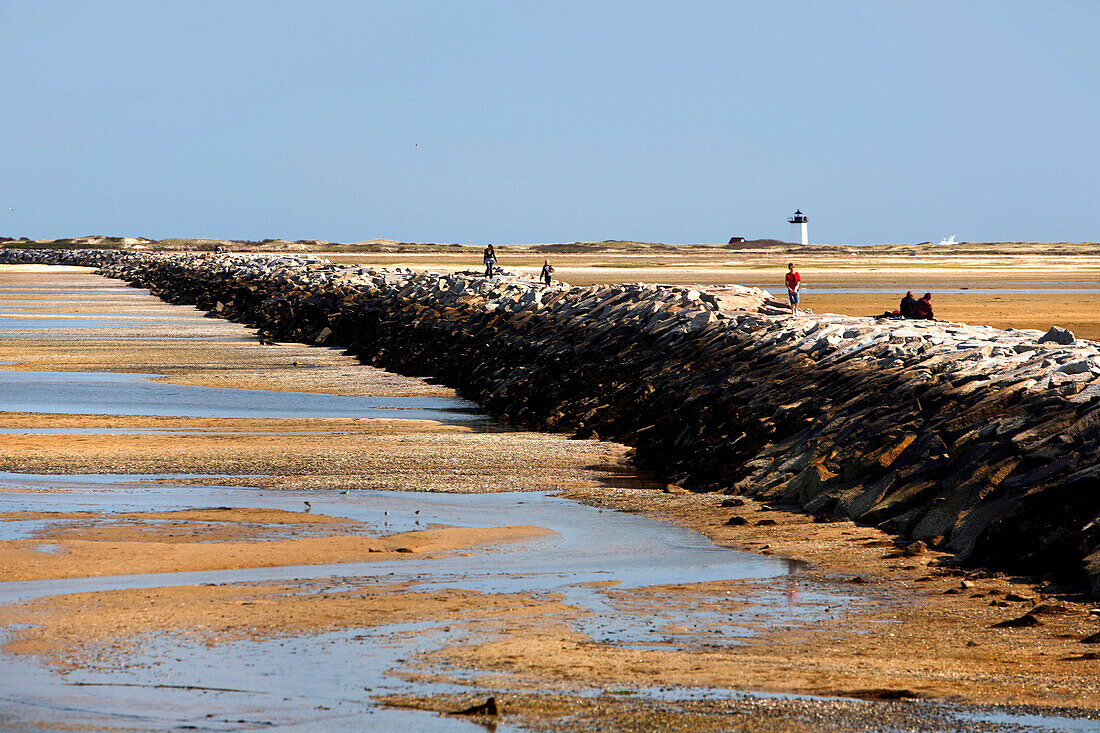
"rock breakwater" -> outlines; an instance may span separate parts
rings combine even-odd
[[[961,562],[1082,584],[1100,597],[1100,350],[1090,342],[1058,343],[1036,330],[1009,331],[941,322],[887,321],[826,314],[793,318],[763,290],[730,286],[699,289],[638,284],[579,288],[505,275],[491,281],[475,273],[443,274],[337,265],[315,257],[97,251],[5,251],[0,262],[91,265],[173,302],[187,303],[258,328],[269,338],[341,346],[368,363],[412,375],[436,377],[506,421],[609,438],[634,446],[637,462],[692,490],[739,494],[889,528],[903,536],[954,552]]]

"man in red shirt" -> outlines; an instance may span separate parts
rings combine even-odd
[[[795,271],[793,263],[789,263],[787,272],[785,278],[789,301],[791,308],[793,314],[797,314],[799,309],[799,296],[801,279],[799,273]]]

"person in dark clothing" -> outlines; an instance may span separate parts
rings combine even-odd
[[[483,261],[486,267],[485,276],[488,277],[493,277],[496,258],[495,251],[492,244],[489,244],[485,249],[483,255]]]
[[[925,293],[923,297],[916,302],[913,318],[920,319],[935,320],[934,315],[930,301],[932,296],[931,293]]]
[[[545,260],[540,275],[540,279],[542,279],[546,285],[550,285],[554,268],[550,264],[548,260]]]
[[[917,303],[912,291],[910,289],[901,301],[900,306],[900,314],[902,318],[915,318],[915,311]]]

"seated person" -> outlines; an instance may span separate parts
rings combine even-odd
[[[914,315],[917,303],[912,291],[910,289],[900,303],[900,308],[899,312],[902,318],[913,318],[917,317]]]
[[[923,297],[916,302],[913,318],[918,319],[923,319],[934,320],[934,315],[930,301],[932,296],[931,293],[925,293]]]

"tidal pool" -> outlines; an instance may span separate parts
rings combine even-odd
[[[793,598],[789,591],[798,568],[787,560],[722,549],[688,529],[631,514],[603,511],[540,492],[458,495],[399,492],[295,492],[165,483],[171,476],[40,476],[0,473],[0,487],[16,490],[0,494],[0,511],[156,512],[224,505],[300,510],[310,500],[314,512],[363,521],[380,534],[443,526],[469,527],[532,524],[552,530],[554,534],[516,544],[478,548],[442,557],[326,565],[0,583],[0,605],[58,594],[167,586],[336,578],[374,578],[406,584],[413,590],[461,589],[489,593],[560,594],[564,603],[588,613],[575,620],[576,628],[597,642],[642,648],[675,646],[695,640],[694,625],[747,621],[765,613],[772,625],[827,619],[846,605],[846,597],[807,589]],[[143,641],[123,670],[52,672],[27,659],[0,655],[1,703],[10,713],[29,720],[109,722],[142,731],[212,720],[265,720],[277,726],[335,725],[347,715],[366,724],[405,720],[416,730],[470,729],[466,721],[376,707],[370,697],[389,693],[461,691],[459,684],[410,683],[391,675],[416,654],[466,640],[461,632],[435,624],[395,624],[316,635],[234,643],[210,648],[181,636],[161,634]],[[688,606],[677,611],[683,632],[671,632],[647,613],[614,608],[595,583],[617,582],[616,590],[716,580],[777,578],[776,589],[762,591],[746,609],[741,598],[725,613]],[[0,523],[3,539],[24,538],[52,521],[36,519]],[[736,635],[706,639],[712,643],[742,644],[746,632],[739,628]],[[18,491],[62,487],[64,493]]]
[[[40,476],[0,473],[0,487],[11,489],[64,488],[66,493],[0,493],[0,511],[166,511],[222,505],[300,510],[310,500],[314,512],[363,521],[380,534],[444,525],[470,527],[536,523],[555,534],[515,544],[465,551],[441,557],[328,565],[66,579],[0,583],[0,605],[60,594],[209,584],[220,585],[334,579],[340,587],[376,580],[418,591],[457,589],[558,598],[581,612],[566,621],[594,642],[634,648],[696,648],[706,630],[723,625],[723,634],[705,634],[708,647],[740,644],[757,629],[838,618],[850,599],[839,592],[800,586],[797,563],[720,548],[689,529],[631,514],[603,511],[544,493],[455,495],[402,492],[303,492],[192,485],[183,482],[205,476]],[[33,729],[39,723],[146,731],[193,727],[205,730],[401,729],[408,731],[476,731],[484,728],[464,719],[378,705],[375,696],[458,693],[472,700],[483,699],[472,670],[447,669],[448,681],[407,678],[402,674],[416,671],[417,655],[484,639],[467,629],[468,614],[459,623],[400,623],[209,645],[186,634],[162,632],[140,638],[133,652],[105,668],[54,672],[28,657],[0,654],[0,725],[5,730]],[[921,730],[1092,730],[1097,722],[1012,709],[913,701],[906,704]],[[614,607],[600,587],[612,580],[619,591],[658,585],[739,579],[753,581],[750,592],[731,599],[728,610],[682,602],[675,606],[677,632],[645,610]],[[836,699],[751,693],[731,689],[630,686],[615,691],[654,700],[801,700],[826,706]],[[3,539],[27,535],[50,520],[3,522]],[[607,694],[607,689],[580,685],[571,692],[582,695]],[[881,703],[844,701],[870,710]],[[17,637],[21,628],[7,627],[2,634]],[[504,721],[496,730],[518,730]]]
[[[168,321],[155,321],[151,319],[133,320],[127,321],[103,319],[91,317],[69,318],[6,318],[0,317],[0,331],[26,331],[82,329],[103,329],[153,325],[173,325]]]
[[[453,424],[486,421],[475,403],[453,397],[350,396],[276,390],[255,390],[179,385],[155,380],[156,374],[98,372],[51,372],[0,370],[0,411],[8,412],[249,419],[307,418],[363,418],[431,420]]]

